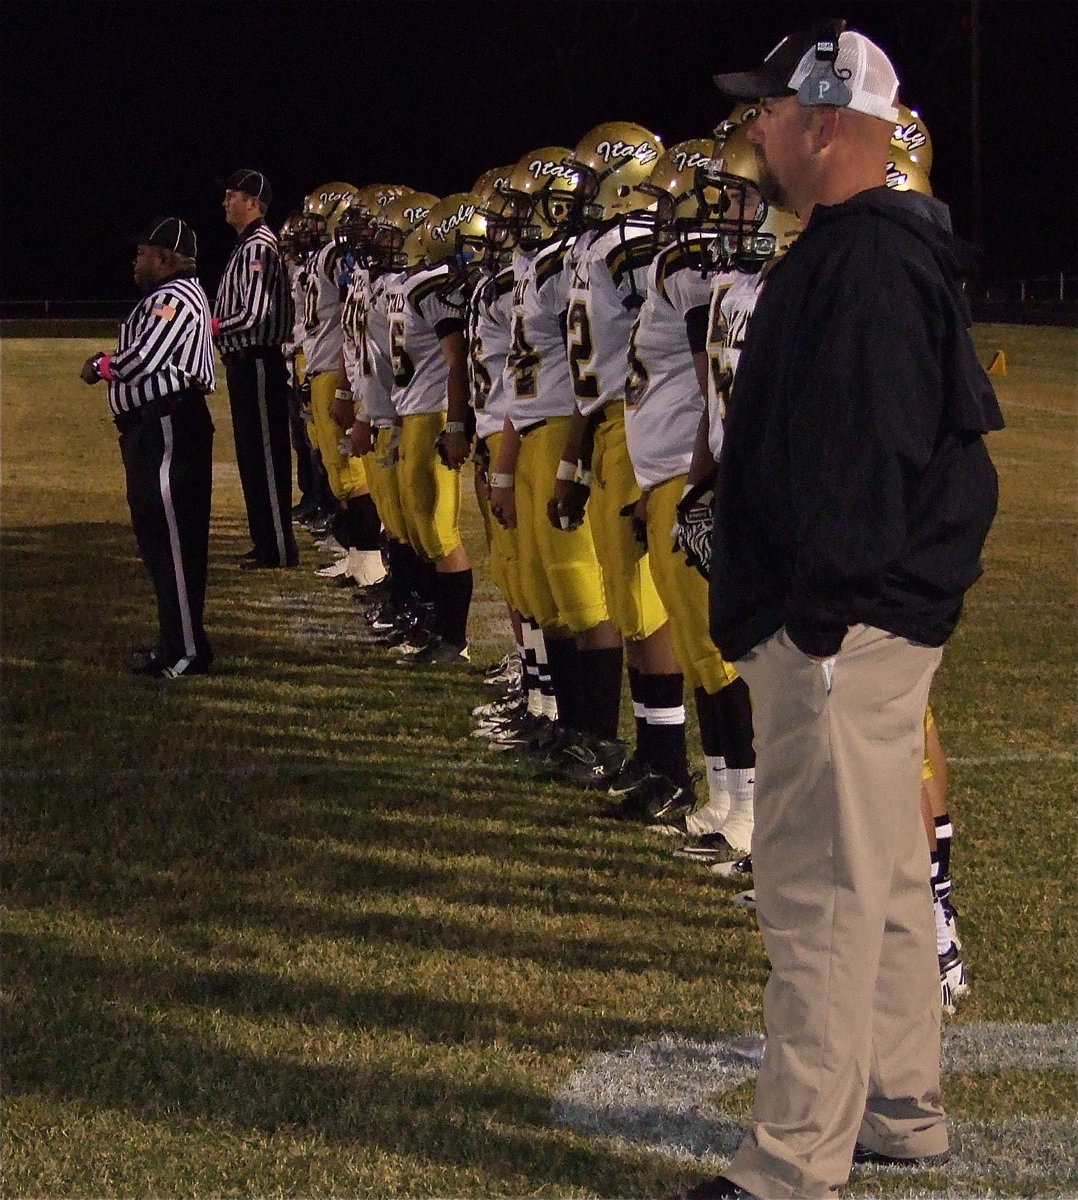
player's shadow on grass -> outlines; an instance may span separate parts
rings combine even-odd
[[[515,1167],[528,1182],[603,1191],[615,1179],[633,1195],[647,1194],[662,1179],[668,1187],[670,1166],[638,1154],[598,1145],[552,1125],[550,1095],[514,1076],[504,1061],[492,1072],[483,1057],[462,1061],[446,1032],[454,1024],[479,1049],[492,1038],[502,1040],[520,1015],[494,1006],[445,1005],[416,994],[375,993],[308,984],[298,989],[275,976],[233,968],[195,973],[130,965],[113,968],[42,939],[7,939],[8,987],[13,1001],[5,1038],[8,1101],[44,1092],[91,1109],[124,1111],[143,1121],[221,1123],[231,1130],[286,1138],[316,1135],[320,1140],[468,1168],[496,1178]],[[367,1042],[355,1066],[294,1060],[286,1049],[277,1055],[236,1044],[259,1031],[221,1026],[220,1013],[257,1019],[336,1023],[352,1031],[386,1029],[414,1037],[427,1053],[401,1057],[398,1038]],[[605,1028],[605,1036],[632,1038],[644,1031],[635,1024]]]

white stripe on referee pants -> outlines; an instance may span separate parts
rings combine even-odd
[[[258,406],[270,509],[272,516],[280,564],[285,566],[286,554],[283,520],[278,499],[270,436],[266,391],[265,366],[262,359],[256,357],[255,361],[257,384]]]
[[[171,493],[170,471],[174,441],[171,415],[160,419],[164,445],[162,461],[159,471],[159,486],[169,533],[170,548],[180,612],[185,653],[189,656],[195,656],[196,650],[193,625],[185,576],[177,520]]]

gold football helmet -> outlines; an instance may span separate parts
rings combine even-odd
[[[414,190],[404,185],[391,185],[376,183],[360,187],[349,202],[348,208],[357,210],[371,216],[385,208],[389,202]]]
[[[327,236],[332,234],[338,220],[352,198],[358,191],[355,185],[339,182],[329,182],[315,189],[305,197],[303,208],[303,215],[319,218],[324,222],[323,229]]]
[[[795,214],[764,201],[759,190],[760,176],[759,162],[747,132],[756,113],[744,115],[741,122],[726,120],[716,128],[712,160],[698,168],[697,179],[701,208],[706,210],[703,227],[719,233],[714,254],[719,265],[733,266],[746,270],[756,270],[764,262],[787,249],[803,229]],[[713,204],[715,188],[720,194],[718,205]]]
[[[922,164],[903,152],[896,149],[892,142],[892,159],[888,162],[886,183],[889,188],[902,191],[913,191],[929,196],[933,194],[927,171]]]
[[[338,220],[333,235],[335,243],[344,250],[350,250],[359,257],[368,254],[373,231],[372,218],[392,200],[411,193],[411,189],[402,185],[371,184],[360,188],[351,198]]]
[[[642,202],[636,186],[645,181],[664,151],[661,139],[641,125],[618,121],[600,124],[584,135],[565,162],[573,174],[553,181],[545,193],[550,218],[550,205],[559,201],[570,209],[567,224],[594,226],[650,205]]]
[[[456,272],[466,272],[470,266],[478,266],[485,260],[488,249],[488,215],[481,196],[475,193],[454,193],[432,206],[423,222],[421,238],[424,258],[433,267],[447,262]]]
[[[513,165],[505,166],[491,169],[485,172],[477,179],[470,192],[480,198],[485,209],[491,209],[508,181]]]
[[[554,221],[548,220],[546,205],[539,202],[552,181],[574,175],[564,160],[572,153],[567,146],[544,146],[526,154],[510,168],[506,182],[500,189],[501,201],[493,203],[490,235],[494,245],[507,249],[517,244],[526,249],[533,249],[552,237],[568,217],[568,205],[554,212]]]
[[[428,193],[409,192],[391,200],[371,218],[373,232],[370,250],[371,264],[386,270],[404,270],[419,265],[423,255],[421,236],[423,222],[432,207],[438,203],[438,197]]]
[[[714,150],[714,142],[702,139],[695,139],[679,143],[665,152],[655,165],[647,179],[637,186],[637,190],[654,198],[655,208],[648,214],[639,213],[639,219],[650,220],[662,241],[669,241],[674,237],[700,228],[709,211],[719,204],[722,193],[713,185],[708,185],[702,193],[697,180],[698,168],[711,162]]]
[[[280,249],[283,255],[293,259],[298,260],[305,255],[301,250],[298,243],[298,227],[302,214],[298,211],[292,211],[283,223],[278,234],[278,238]]]
[[[904,154],[920,169],[926,181],[931,169],[933,160],[932,141],[926,125],[918,113],[904,105],[899,104],[899,116],[891,141],[892,148],[896,153]]]

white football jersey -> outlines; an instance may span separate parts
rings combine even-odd
[[[442,352],[436,328],[442,320],[466,321],[466,303],[459,287],[451,283],[448,267],[444,265],[433,269],[422,269],[416,273],[399,275],[387,288],[390,348],[393,371],[392,399],[395,411],[401,416],[446,411],[448,367]]]
[[[396,412],[392,399],[393,371],[389,324],[389,292],[395,280],[402,277],[400,273],[379,273],[373,278],[367,273],[367,289],[365,293],[365,319],[364,326],[366,361],[370,368],[370,373],[364,376],[358,397],[365,414],[373,424],[380,427],[395,424]]]
[[[506,366],[510,379],[509,414],[515,429],[526,428],[540,420],[571,415],[574,407],[574,393],[567,359],[563,327],[568,305],[569,279],[567,265],[573,243],[571,239],[557,241],[535,252],[516,251],[513,262],[514,284],[510,356]]]
[[[343,363],[343,343],[340,290],[335,267],[335,246],[331,242],[307,260],[302,272],[304,284],[302,342],[308,376],[320,372],[341,370]]]
[[[345,367],[359,414],[377,425],[393,424],[395,413],[390,396],[392,377],[389,348],[388,323],[384,301],[380,312],[375,305],[375,291],[384,290],[383,276],[372,283],[368,270],[356,267],[342,309]]]
[[[654,255],[655,243],[652,229],[629,220],[610,229],[589,232],[579,238],[570,261],[571,274],[567,323],[567,352],[577,406],[585,416],[625,396],[629,334],[645,295],[647,267]]]
[[[710,281],[702,272],[704,238],[694,253],[676,244],[665,249],[648,268],[645,300],[630,335],[626,397],[626,430],[628,447],[638,485],[646,490],[688,471],[697,429],[705,403],[695,372],[685,324],[688,312],[708,306]]]
[[[365,302],[363,292],[366,282],[366,271],[357,267],[353,272],[342,302],[341,317],[344,368],[353,396],[357,396],[363,364],[359,361],[363,351],[363,327],[365,320]]]
[[[711,286],[707,347],[710,369],[708,375],[709,446],[717,462],[723,439],[723,422],[748,324],[766,279],[766,272],[747,273],[735,272],[719,272],[712,277]]]
[[[513,272],[509,266],[492,276],[488,271],[481,276],[469,300],[468,359],[471,397],[476,419],[477,437],[485,438],[502,430],[508,407],[508,393],[505,369],[510,347],[513,300]]]

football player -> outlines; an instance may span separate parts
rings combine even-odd
[[[305,200],[301,227],[309,245],[309,256],[304,268],[304,321],[303,342],[315,434],[331,490],[340,505],[341,515],[335,535],[347,552],[343,565],[330,569],[364,588],[380,582],[385,574],[380,551],[380,522],[369,492],[362,461],[352,455],[343,435],[353,420],[352,399],[344,369],[338,251],[332,236],[337,222],[357,189],[352,185],[333,182],[315,189]]]
[[[383,544],[390,569],[384,582],[361,589],[357,597],[367,608],[392,593],[394,569],[407,582],[408,567],[402,568],[394,548],[405,536],[395,475],[374,450],[380,431],[396,429],[396,417],[389,395],[391,379],[386,314],[374,312],[372,272],[369,267],[373,217],[393,201],[409,194],[410,189],[397,185],[371,184],[359,189],[343,213],[334,232],[343,279],[347,278],[341,316],[345,370],[353,400],[354,419],[348,431],[352,456],[362,460],[369,490],[383,528]]]
[[[289,414],[291,439],[296,458],[297,486],[301,494],[300,502],[293,508],[293,517],[301,524],[306,524],[326,514],[325,506],[328,495],[328,485],[317,448],[313,443],[309,431],[310,420],[309,389],[306,383],[303,349],[303,291],[302,268],[307,252],[300,247],[299,230],[302,214],[297,211],[290,214],[283,224],[278,235],[281,256],[289,276],[293,300],[294,322],[292,338],[281,347],[289,373]]]
[[[402,654],[399,662],[417,666],[459,664],[468,661],[467,622],[473,583],[471,561],[461,538],[459,524],[460,486],[459,468],[471,449],[466,432],[468,385],[465,335],[466,303],[462,287],[444,260],[431,267],[423,259],[425,243],[436,247],[457,228],[460,207],[470,203],[454,195],[452,203],[431,205],[423,222],[401,239],[399,253],[406,269],[387,290],[394,385],[391,398],[401,422],[398,473],[403,514],[411,546],[433,564],[433,627],[424,646],[413,642],[414,652]],[[375,222],[381,229],[388,209]]]
[[[660,827],[696,835],[715,835],[704,844],[718,856],[720,846],[739,857],[750,850],[753,755],[751,713],[747,687],[714,646],[708,630],[707,582],[676,550],[671,538],[705,401],[706,373],[706,332],[709,303],[710,235],[701,228],[724,202],[720,189],[699,187],[698,171],[715,154],[713,141],[695,140],[679,144],[663,155],[639,190],[655,198],[655,209],[648,216],[664,246],[646,272],[645,299],[631,332],[625,414],[628,447],[641,497],[636,517],[645,523],[652,576],[669,618],[675,653],[683,675],[693,689],[705,761],[708,795],[704,805]],[[630,800],[639,806],[667,793],[673,783],[651,772]],[[747,790],[750,800],[747,820],[742,799]],[[740,798],[731,813],[731,791]]]
[[[609,619],[590,523],[586,518],[564,532],[552,529],[547,517],[550,483],[558,465],[574,405],[565,338],[568,291],[566,258],[574,237],[564,224],[565,211],[548,202],[546,193],[551,181],[569,172],[564,165],[569,149],[548,145],[523,156],[514,167],[505,188],[500,230],[514,245],[511,345],[506,365],[507,414],[491,477],[491,508],[500,523],[517,531],[523,608],[543,629],[558,717],[556,726],[541,733],[524,748],[527,754],[568,766],[584,759],[595,764],[602,745],[616,744],[622,668],[621,639]]]
[[[361,405],[351,432],[354,449],[364,453],[376,483],[374,490],[387,535],[386,550],[389,561],[390,596],[387,602],[365,612],[373,631],[388,648],[400,652],[415,652],[426,644],[434,593],[434,568],[420,547],[412,545],[402,503],[399,464],[402,420],[394,404],[394,358],[390,332],[390,299],[420,262],[419,229],[437,197],[428,193],[407,191],[388,200],[384,206],[370,205],[369,223],[357,237],[358,253],[367,266],[361,361],[365,369],[360,395]]]
[[[683,812],[693,803],[686,753],[682,676],[674,652],[666,613],[656,591],[645,546],[631,517],[640,495],[625,442],[625,384],[630,330],[644,298],[645,275],[656,248],[651,223],[634,221],[633,213],[649,206],[638,190],[664,151],[661,141],[647,129],[627,122],[609,122],[587,132],[567,161],[574,175],[552,183],[549,194],[570,204],[572,219],[585,229],[572,250],[566,350],[577,405],[563,447],[551,516],[558,523],[575,523],[587,501],[610,615],[624,641],[636,727],[636,750],[628,767],[612,754],[600,769],[567,772],[569,778],[607,786],[616,803],[604,811],[610,815],[639,815],[631,798],[655,773],[674,783],[673,791],[650,807],[654,816]],[[584,488],[580,479],[565,478],[571,469],[591,471],[590,488]]]
[[[487,234],[479,276],[470,292],[468,338],[470,389],[476,427],[475,478],[476,495],[487,535],[492,577],[506,601],[523,674],[520,703],[481,705],[476,715],[481,718],[476,734],[487,738],[501,750],[521,749],[555,722],[557,712],[542,629],[529,612],[522,588],[516,530],[502,525],[490,511],[491,463],[498,461],[508,404],[506,365],[510,348],[513,298],[512,246],[502,217],[505,201],[504,191],[513,169],[512,165],[485,173],[471,190],[482,202]]]

